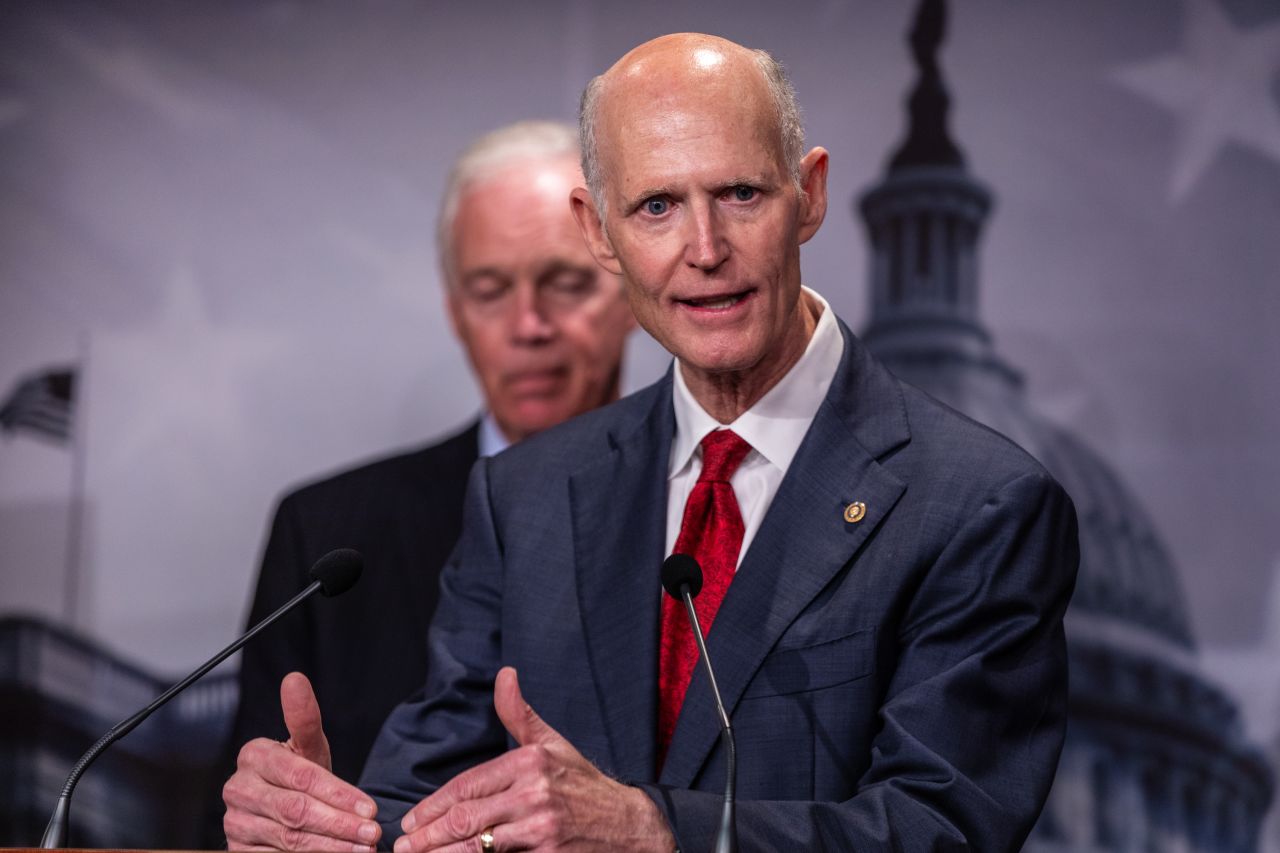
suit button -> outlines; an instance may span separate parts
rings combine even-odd
[[[844,511],[844,520],[849,523],[856,523],[862,520],[866,513],[866,504],[860,501],[856,501],[849,504]]]

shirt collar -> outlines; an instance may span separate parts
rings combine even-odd
[[[491,412],[485,412],[480,421],[478,436],[478,456],[487,457],[496,455],[509,447],[511,443],[506,438],[499,427]]]
[[[802,289],[816,301],[821,311],[815,330],[801,357],[781,379],[754,405],[728,426],[770,463],[785,472],[795,455],[833,380],[843,352],[844,341],[829,305],[818,293],[806,287]],[[699,443],[707,434],[721,426],[695,399],[684,381],[677,358],[674,368],[673,399],[676,426],[669,466],[669,478],[675,476],[688,466]]]

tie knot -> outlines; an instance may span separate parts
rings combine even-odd
[[[747,442],[731,430],[715,430],[708,434],[701,442],[703,457],[702,469],[698,479],[699,482],[728,482],[752,448]]]

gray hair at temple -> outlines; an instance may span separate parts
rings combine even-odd
[[[767,51],[757,49],[750,52],[764,78],[776,110],[784,158],[794,185],[800,190],[800,164],[804,155],[805,139],[801,112],[793,86],[782,65]],[[579,132],[583,174],[602,223],[606,217],[607,209],[598,154],[596,127],[598,116],[598,103],[604,84],[604,75],[598,75],[590,81],[582,95],[579,118]]]
[[[539,162],[579,158],[577,130],[571,124],[544,120],[525,120],[498,128],[474,140],[456,159],[448,177],[437,222],[437,248],[447,288],[452,287],[455,279],[453,244],[454,239],[453,228],[461,200],[469,188],[490,178],[513,164],[526,161]]]

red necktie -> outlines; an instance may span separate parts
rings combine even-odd
[[[715,615],[734,576],[744,534],[744,526],[738,503],[729,480],[752,448],[747,442],[730,430],[715,430],[702,439],[703,463],[701,472],[687,499],[681,527],[673,552],[687,554],[695,558],[703,571],[703,589],[693,601],[702,629],[709,633]],[[658,763],[662,766],[698,656],[684,603],[669,596],[663,596],[659,674]]]

